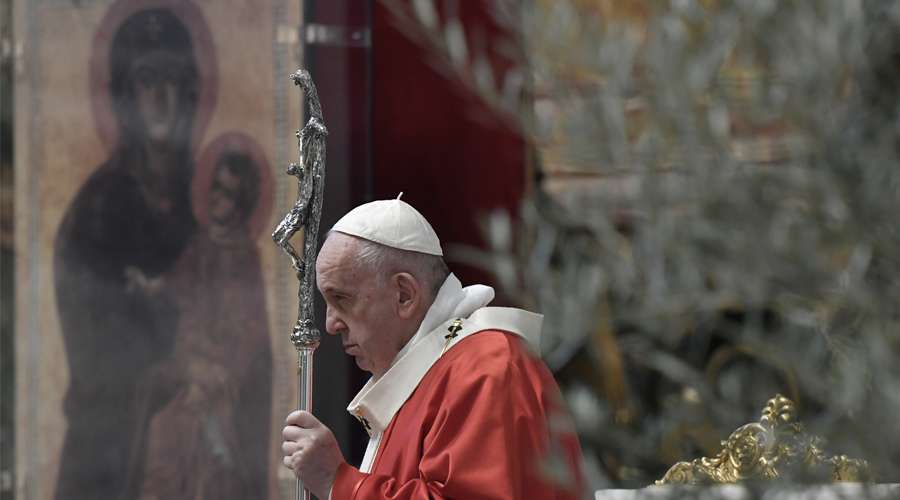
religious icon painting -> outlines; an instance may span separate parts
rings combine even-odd
[[[287,136],[298,121],[299,98],[285,79],[297,67],[297,39],[283,36],[300,23],[298,1],[205,0],[20,0],[14,4],[16,37],[29,47],[15,80],[16,266],[16,499],[281,498],[277,485],[279,424],[292,402],[292,388],[272,380],[292,380],[292,354],[274,332],[291,321],[291,282],[279,276],[284,264],[268,235],[281,208],[274,201],[291,197],[276,187],[273,178],[295,153]]]

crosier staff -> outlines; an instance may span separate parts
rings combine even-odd
[[[314,323],[313,289],[315,281],[315,263],[319,224],[321,217],[324,188],[326,151],[325,140],[327,133],[316,88],[308,72],[301,69],[291,75],[294,84],[300,86],[306,95],[310,113],[310,117],[303,129],[296,132],[298,143],[300,162],[290,164],[286,173],[298,177],[298,199],[276,228],[272,236],[276,244],[290,257],[299,282],[299,301],[297,322],[293,328],[290,339],[298,353],[299,407],[300,411],[312,411],[313,357],[321,336]],[[302,258],[289,241],[300,229],[304,229],[304,244]],[[297,499],[309,500],[311,496],[298,478],[296,494]]]

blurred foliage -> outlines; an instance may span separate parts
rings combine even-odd
[[[433,49],[435,67],[478,95],[528,139],[535,152],[535,186],[518,215],[491,214],[485,224],[493,251],[468,257],[488,263],[510,294],[545,315],[545,359],[557,371],[578,426],[595,486],[642,486],[661,476],[674,461],[716,453],[720,441],[739,425],[752,421],[766,400],[779,391],[794,399],[809,430],[825,437],[829,451],[869,459],[879,482],[900,481],[900,428],[892,424],[900,410],[900,315],[900,231],[894,217],[900,210],[900,3],[875,0],[778,1],[774,0],[530,0],[491,2],[494,20],[508,32],[507,46],[486,48],[453,14],[458,2],[429,0],[383,1],[407,34]]]

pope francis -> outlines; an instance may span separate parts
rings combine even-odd
[[[580,448],[552,376],[536,355],[543,316],[518,309],[488,306],[494,295],[492,288],[482,285],[464,287],[446,267],[439,239],[425,217],[399,198],[365,203],[346,214],[329,232],[316,261],[317,285],[326,302],[326,331],[341,338],[346,353],[373,375],[347,408],[369,432],[370,440],[361,465],[357,468],[346,463],[331,431],[308,412],[292,412],[283,431],[284,462],[313,494],[322,499],[518,499],[565,499],[581,497],[583,485]]]

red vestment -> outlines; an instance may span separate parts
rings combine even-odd
[[[527,350],[521,338],[510,333],[492,330],[477,333],[459,341],[434,363],[385,430],[370,474],[346,464],[340,465],[331,493],[331,500],[386,498],[390,499],[453,498],[470,500],[531,498],[544,500],[579,498],[583,490],[580,446],[563,406],[558,387],[548,369]]]

